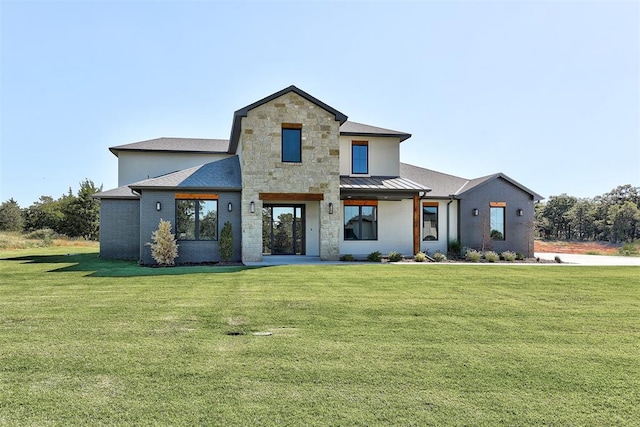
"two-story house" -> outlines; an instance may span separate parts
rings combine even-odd
[[[230,140],[174,138],[161,138],[109,148],[118,158],[118,188],[97,194],[101,201],[100,234],[100,255],[105,258],[137,259],[146,264],[153,264],[148,243],[161,218],[170,221],[179,242],[179,262],[214,262],[220,260],[218,239],[223,223],[232,223],[236,261],[253,262],[281,254],[319,257],[324,260],[337,260],[341,254],[353,254],[357,259],[375,251],[397,251],[409,256],[419,251],[446,252],[452,240],[466,247],[516,251],[528,256],[533,255],[533,206],[540,196],[503,174],[469,180],[400,162],[400,146],[411,134],[348,121],[344,114],[293,85],[234,112]]]

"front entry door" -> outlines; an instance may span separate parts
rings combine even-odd
[[[262,214],[263,228],[263,254],[268,255],[305,255],[304,220],[304,205],[274,205],[264,205]]]

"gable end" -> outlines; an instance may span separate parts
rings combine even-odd
[[[293,92],[310,102],[320,107],[326,111],[334,115],[336,121],[339,121],[341,124],[347,121],[347,116],[293,85],[264,98],[236,111],[234,115],[229,144],[228,153],[234,154],[236,152],[239,141],[241,129],[241,122],[243,117],[246,117],[249,111],[280,97],[290,92]]]

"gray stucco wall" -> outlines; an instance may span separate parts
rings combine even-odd
[[[140,218],[139,200],[135,199],[102,199],[100,205],[100,257],[107,259],[117,259],[138,260],[140,250],[139,246]]]
[[[523,254],[529,257],[533,257],[533,237],[534,203],[531,195],[501,178],[497,178],[465,193],[459,203],[459,234],[462,247],[466,247],[481,250],[483,242],[483,234],[487,234],[490,206],[490,202],[506,202],[505,213],[505,241],[488,241],[489,247],[485,244],[485,250],[493,250],[499,253],[508,250]],[[478,216],[473,216],[472,211],[476,208],[480,211]],[[523,216],[517,216],[518,209],[523,209]]]
[[[151,233],[157,229],[161,218],[168,221],[172,224],[172,232],[175,233],[175,191],[151,191],[147,190],[142,193],[140,204],[140,230],[139,237],[140,259],[143,264],[156,264],[151,255],[151,249],[146,243],[151,241]],[[239,261],[241,257],[241,228],[240,205],[241,201],[239,192],[200,191],[199,193],[213,193],[218,194],[218,235],[220,235],[225,222],[230,221],[232,225],[234,241],[234,256],[233,261]],[[219,241],[178,241],[178,256],[176,263],[220,262]],[[227,208],[229,201],[233,205],[232,212],[228,212]],[[156,211],[156,202],[161,202],[161,211]]]

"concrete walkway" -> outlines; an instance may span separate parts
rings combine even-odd
[[[640,266],[640,257],[628,257],[616,256],[594,255],[570,254],[560,253],[535,253],[535,256],[547,260],[554,260],[557,255],[563,263],[560,265],[572,265],[595,266]]]
[[[510,263],[444,263],[439,265],[516,265],[563,266],[640,266],[640,257],[602,256],[604,255],[585,255],[558,253],[535,253],[535,256],[545,260],[554,260],[556,256],[560,257],[562,263],[520,263],[516,262]],[[273,256],[263,256],[262,262],[248,262],[244,265],[251,266],[267,266],[290,265],[335,265],[364,264],[361,262],[356,262],[352,263],[339,261],[321,261],[319,257],[307,256],[298,256],[277,255]],[[434,263],[426,262],[418,265],[434,265]],[[417,265],[412,263],[397,263],[401,265]]]

